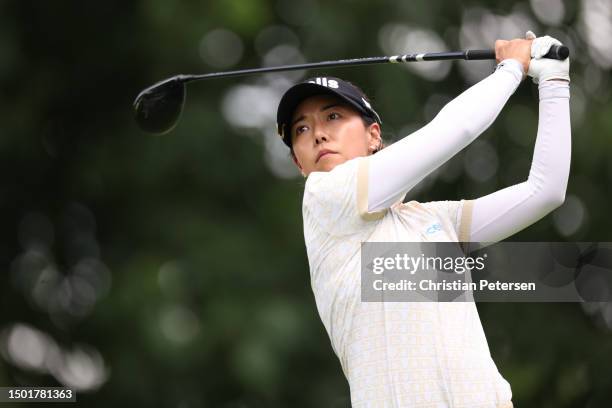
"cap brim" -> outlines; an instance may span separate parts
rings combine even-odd
[[[277,123],[279,126],[279,133],[282,133],[283,141],[289,146],[291,146],[291,138],[286,129],[286,125],[291,125],[293,114],[298,105],[305,99],[312,96],[324,94],[335,96],[353,107],[363,114],[369,114],[360,105],[344,95],[331,88],[313,83],[300,83],[291,88],[284,94],[279,103],[277,114]]]

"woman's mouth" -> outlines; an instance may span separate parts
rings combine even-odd
[[[336,154],[336,152],[329,150],[326,149],[322,150],[318,153],[316,161],[317,162],[324,156],[330,154]]]

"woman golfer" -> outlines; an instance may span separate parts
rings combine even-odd
[[[338,78],[318,77],[293,86],[282,97],[278,110],[278,130],[285,143],[290,147],[295,163],[306,177],[303,205],[304,234],[310,269],[312,286],[318,310],[350,386],[352,407],[512,407],[510,386],[498,371],[492,359],[475,304],[471,302],[362,303],[360,296],[360,243],[370,241],[403,242],[498,242],[534,223],[563,203],[568,179],[570,162],[569,61],[542,59],[551,45],[560,43],[550,37],[537,38],[529,31],[527,38],[496,42],[497,70],[448,103],[430,123],[414,133],[382,149],[381,120],[366,96],[355,86]],[[402,203],[403,198],[411,188],[479,136],[495,119],[527,73],[539,86],[539,123],[531,169],[526,181],[474,200]]]

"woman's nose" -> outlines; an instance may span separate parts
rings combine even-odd
[[[328,141],[328,136],[320,129],[316,129],[314,133],[315,139],[315,144],[320,144],[320,143]]]

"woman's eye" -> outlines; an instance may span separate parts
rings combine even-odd
[[[332,120],[337,119],[341,116],[338,113],[334,112],[333,112],[328,115],[328,119]]]
[[[307,126],[298,126],[295,131],[296,135],[297,135],[301,134],[304,130],[305,132],[306,127]]]

